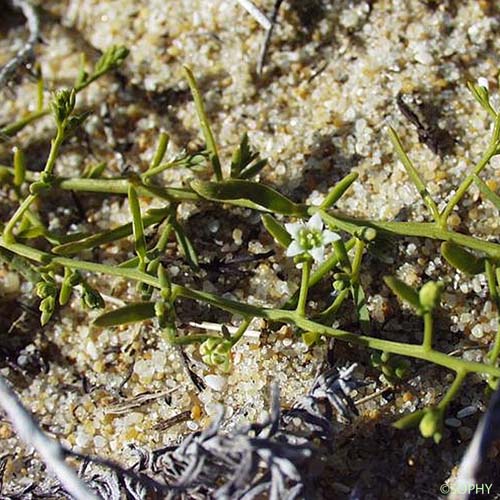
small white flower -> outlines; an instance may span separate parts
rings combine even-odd
[[[316,261],[320,263],[324,260],[325,246],[335,241],[340,239],[340,236],[336,233],[324,228],[324,224],[319,214],[317,213],[312,216],[308,222],[286,223],[285,227],[287,231],[292,237],[292,241],[288,247],[286,253],[287,257],[293,257],[302,254],[308,254]]]
[[[483,88],[487,91],[489,90],[489,84],[487,79],[483,77],[479,77],[477,81],[477,85]]]

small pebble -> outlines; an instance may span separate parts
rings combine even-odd
[[[223,376],[217,375],[207,375],[203,378],[208,387],[210,387],[212,390],[220,392],[224,389],[227,383],[227,378]]]
[[[456,415],[457,418],[460,419],[468,417],[476,413],[477,411],[477,407],[473,406],[468,406],[458,411]]]
[[[452,417],[445,420],[445,423],[447,426],[457,428],[461,426],[461,421],[456,418],[455,418]]]

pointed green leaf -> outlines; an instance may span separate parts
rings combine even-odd
[[[413,428],[417,427],[424,416],[426,412],[425,410],[418,410],[414,412],[404,416],[392,424],[394,427],[401,430],[406,429]]]
[[[143,321],[155,317],[155,308],[153,302],[140,302],[131,304],[125,306],[105,313],[96,318],[93,324],[100,327],[104,327],[117,326],[125,324]]]
[[[500,209],[500,197],[492,190],[488,187],[486,183],[481,180],[478,176],[474,174],[473,177],[476,184],[479,188],[484,197],[488,199],[499,211]]]
[[[352,172],[339,181],[330,191],[320,207],[321,209],[326,210],[334,205],[342,196],[345,192],[358,177],[358,173]]]
[[[475,275],[484,272],[485,268],[485,258],[480,258],[451,241],[441,243],[441,253],[448,263],[455,268],[469,275]]]
[[[198,85],[194,76],[191,70],[188,66],[184,66],[184,70],[195,104],[196,109],[209,154],[209,157],[212,164],[215,176],[218,181],[222,181],[222,172],[219,158],[217,148],[210,126],[208,118]]]
[[[200,196],[206,199],[250,208],[261,211],[268,211],[288,215],[305,216],[305,209],[300,205],[293,202],[289,199],[275,190],[265,185],[250,181],[233,179],[221,182],[205,182],[196,180],[191,183],[191,188]]]
[[[199,266],[197,254],[191,242],[185,233],[181,225],[174,218],[171,223],[172,224],[172,228],[176,236],[177,241],[181,248],[182,252],[188,263],[191,268],[195,271],[199,271]]]
[[[83,238],[56,246],[51,250],[58,255],[73,255],[87,249],[91,249],[96,247],[131,235],[133,231],[133,227],[132,223],[128,223],[114,229],[102,231],[89,236],[83,234]],[[170,212],[170,208],[164,208],[160,209],[148,210],[143,218],[143,226],[147,227],[162,221]]]
[[[361,325],[361,329],[365,332],[370,332],[370,317],[367,305],[366,297],[362,286],[358,283],[351,286],[351,291],[355,305],[357,318]]]
[[[272,216],[268,214],[262,214],[261,217],[264,226],[274,239],[278,243],[285,248],[289,246],[292,240],[291,235],[286,231],[285,227],[281,224]]]
[[[393,292],[396,295],[403,301],[406,302],[412,306],[418,311],[420,311],[420,303],[419,296],[418,292],[408,285],[402,281],[395,277],[391,276],[385,276],[384,280],[386,284]]]

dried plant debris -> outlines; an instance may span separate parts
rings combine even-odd
[[[498,471],[493,477],[492,474],[484,476],[485,464],[494,442],[500,440],[500,390],[497,390],[492,397],[487,411],[478,425],[473,438],[462,460],[453,490],[455,493],[450,497],[454,500],[467,500],[473,497],[476,488],[469,488],[470,485],[484,485],[488,494],[493,486],[492,479],[497,477]]]
[[[223,430],[224,412],[222,405],[210,426],[205,430],[189,435],[180,445],[163,448],[151,453],[135,448],[140,458],[130,471],[121,471],[113,466],[111,475],[108,470],[91,476],[91,485],[107,493],[105,498],[118,498],[119,491],[124,491],[133,498],[146,498],[146,494],[152,490],[159,494],[166,494],[168,498],[206,498],[229,499],[237,498],[254,499],[265,493],[272,499],[287,498],[315,498],[316,486],[314,482],[320,475],[327,450],[332,449],[333,419],[335,413],[345,421],[356,412],[349,396],[350,389],[360,384],[352,377],[356,364],[339,370],[333,368],[317,376],[309,393],[282,417],[280,409],[278,386],[272,386],[269,417],[262,423],[247,424],[229,431]],[[294,424],[298,418],[308,433],[298,434],[289,429],[293,418]],[[328,443],[328,447],[312,445],[312,437],[320,437],[322,441]],[[160,487],[160,481],[169,486]]]
[[[14,76],[18,69],[24,66],[29,67],[35,58],[34,51],[35,45],[39,42],[40,36],[40,20],[37,12],[37,8],[28,0],[12,0],[13,8],[21,10],[26,20],[26,24],[29,31],[29,35],[26,42],[13,58],[0,68],[0,88],[7,84]]]

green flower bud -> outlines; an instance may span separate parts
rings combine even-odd
[[[55,298],[52,296],[48,296],[42,300],[40,304],[39,308],[41,312],[41,316],[40,321],[42,326],[48,323],[55,309]]]
[[[424,284],[421,288],[419,292],[419,300],[422,307],[425,311],[429,312],[436,308],[439,305],[442,291],[444,286],[443,283],[430,281]]]
[[[432,408],[426,410],[424,415],[420,422],[419,427],[421,433],[423,437],[427,438],[432,437],[437,444],[442,439],[443,416],[443,412],[438,408]]]
[[[55,296],[57,293],[57,288],[54,282],[52,281],[41,281],[35,284],[35,289],[36,293],[39,298],[44,299],[51,296]]]

